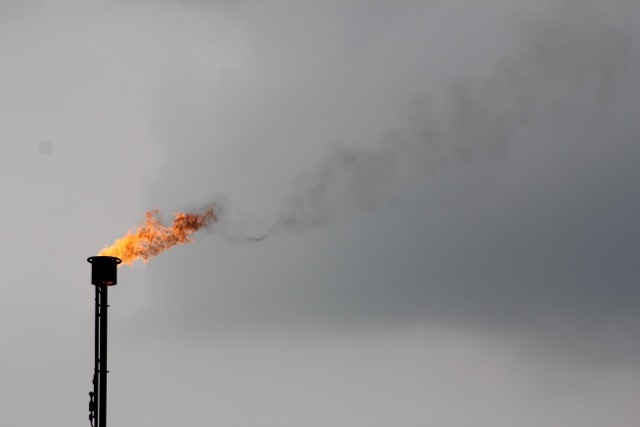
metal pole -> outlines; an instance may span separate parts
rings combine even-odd
[[[93,389],[92,403],[93,413],[94,427],[98,427],[98,415],[100,411],[98,402],[100,394],[99,389],[100,356],[100,291],[99,286],[95,286],[95,357],[94,366]]]
[[[99,411],[97,415],[98,417],[98,427],[107,427],[107,372],[107,329],[108,291],[108,285],[99,285],[101,297],[100,298],[100,329],[99,334],[100,338],[99,347],[100,370],[99,381],[99,396],[98,405]]]
[[[107,376],[108,372],[107,361],[107,356],[108,296],[108,287],[117,284],[117,265],[122,262],[119,258],[108,256],[97,256],[88,258],[88,262],[92,264],[92,278],[91,283],[96,287],[95,314],[95,363],[93,383],[93,392],[89,393],[91,398],[89,406],[89,418],[93,427],[106,427],[107,409]]]

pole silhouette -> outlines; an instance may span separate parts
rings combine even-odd
[[[90,397],[89,408],[89,419],[92,427],[107,427],[107,381],[108,367],[107,362],[108,358],[107,349],[108,315],[108,288],[117,283],[117,265],[122,261],[118,258],[105,256],[98,256],[87,259],[92,265],[92,283],[95,287],[95,350],[93,384],[93,391],[89,393]]]

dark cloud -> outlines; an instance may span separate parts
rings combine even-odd
[[[413,107],[411,123],[389,131],[375,142],[375,148],[362,149],[350,148],[338,149],[331,153],[311,172],[302,172],[296,184],[290,207],[285,209],[282,226],[301,227],[305,222],[322,224],[332,216],[331,212],[348,207],[370,208],[376,205],[388,205],[390,200],[397,200],[414,185],[422,185],[441,168],[474,167],[474,162],[497,157],[504,159],[512,141],[522,133],[560,127],[574,127],[576,134],[588,128],[596,129],[607,125],[613,111],[620,108],[620,96],[632,86],[634,72],[638,64],[632,46],[632,36],[611,22],[603,22],[599,14],[586,10],[570,10],[572,14],[565,19],[565,14],[535,26],[535,32],[528,26],[516,34],[524,39],[512,47],[513,52],[500,59],[487,77],[479,78],[469,75],[454,82],[440,106],[427,97]],[[416,94],[425,90],[416,86]]]
[[[284,229],[301,230],[342,218],[359,222],[372,211],[383,210],[408,218],[398,222],[390,213],[370,230],[354,234],[347,242],[340,238],[327,250],[340,252],[341,245],[351,247],[341,255],[352,267],[335,265],[330,268],[345,276],[329,279],[307,278],[318,289],[295,303],[310,307],[324,307],[333,319],[331,301],[340,300],[344,319],[372,309],[419,317],[442,311],[491,318],[498,316],[534,318],[538,310],[594,313],[636,308],[637,296],[630,286],[635,279],[632,213],[638,210],[631,186],[637,151],[630,142],[638,133],[631,121],[639,99],[632,77],[639,63],[632,32],[596,7],[577,9],[525,25],[515,33],[515,42],[487,73],[456,78],[438,101],[422,96],[428,89],[414,86],[416,97],[405,124],[393,127],[362,148],[347,146],[330,151],[324,159],[299,173],[291,196],[286,198],[273,244],[286,245]],[[276,302],[269,308],[280,314],[292,301],[275,290],[285,307]],[[385,244],[396,248],[390,252],[370,250]],[[458,209],[455,215],[436,214],[440,210]],[[296,164],[287,163],[286,169],[296,170]],[[371,241],[361,246],[348,242]],[[621,250],[612,251],[613,240]],[[442,202],[449,207],[433,208]],[[385,243],[375,239],[385,235]],[[198,269],[195,277],[206,272]]]

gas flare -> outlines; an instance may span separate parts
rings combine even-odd
[[[135,230],[131,230],[123,237],[115,241],[111,246],[103,248],[97,256],[113,256],[121,259],[124,264],[131,265],[134,261],[141,259],[146,262],[149,258],[153,257],[178,244],[191,243],[191,235],[199,229],[217,221],[217,216],[213,206],[202,213],[175,213],[172,226],[164,226],[159,217],[160,211],[152,210],[145,213],[145,222]]]

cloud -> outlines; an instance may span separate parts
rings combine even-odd
[[[224,187],[229,197],[228,218],[244,218],[236,223],[242,230],[264,230],[279,219],[275,232],[258,246],[223,247],[226,243],[205,236],[199,245],[157,263],[150,277],[172,314],[191,328],[300,324],[341,328],[390,322],[423,321],[481,323],[495,327],[535,325],[542,317],[588,327],[590,320],[634,315],[638,298],[632,287],[635,277],[632,213],[639,209],[628,183],[634,182],[637,128],[633,120],[640,98],[632,79],[639,64],[635,32],[624,19],[624,9],[634,9],[621,3],[611,12],[597,2],[585,7],[569,2],[526,17],[516,6],[499,15],[479,14],[486,41],[502,39],[500,46],[474,45],[469,60],[476,68],[460,70],[456,61],[471,46],[446,44],[451,60],[443,62],[437,39],[425,49],[414,40],[429,40],[429,29],[417,24],[432,11],[457,20],[457,12],[435,6],[404,6],[378,28],[354,28],[348,16],[337,21],[318,15],[350,34],[368,32],[370,40],[343,38],[338,44],[320,28],[294,26],[298,37],[320,45],[306,52],[288,27],[267,31],[260,20],[247,13],[261,36],[260,47],[250,58],[235,53],[233,65],[209,64],[216,72],[179,80],[180,93],[169,88],[159,113],[164,117],[158,135],[171,160],[150,191],[150,200],[179,206],[186,199],[196,199]],[[239,43],[247,53],[255,42],[248,33]],[[185,144],[173,145],[173,135],[188,134]],[[504,21],[498,36],[488,29]],[[309,18],[291,11],[292,22]],[[186,280],[193,285],[174,286]]]

